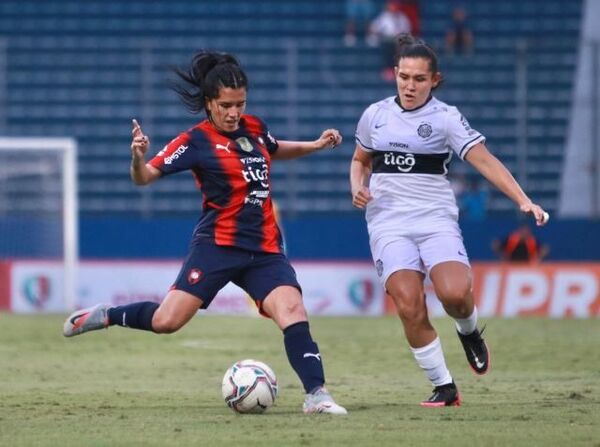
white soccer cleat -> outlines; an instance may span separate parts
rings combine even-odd
[[[109,307],[105,304],[99,304],[93,307],[77,311],[71,314],[66,320],[63,327],[63,335],[66,337],[70,337],[90,331],[102,329],[108,327],[108,311]]]
[[[328,414],[343,415],[347,415],[347,410],[343,407],[335,403],[335,401],[323,386],[316,391],[306,395],[303,407],[303,412],[306,414],[323,413]]]

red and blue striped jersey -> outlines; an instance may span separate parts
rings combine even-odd
[[[278,148],[278,143],[269,133],[265,124],[255,116],[243,115],[237,131],[225,132],[217,129],[209,120],[205,120],[178,136],[164,147],[149,163],[160,171],[163,176],[187,170],[191,171],[203,195],[202,214],[193,232],[193,242],[199,238],[212,240],[216,245],[240,247],[247,250],[274,253],[283,253],[283,240],[275,218],[271,196],[270,176],[271,156]]]

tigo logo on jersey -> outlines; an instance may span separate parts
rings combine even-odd
[[[351,299],[352,304],[362,310],[367,310],[373,302],[375,297],[374,288],[372,281],[366,279],[364,280],[358,280],[351,283],[349,291],[350,301]]]
[[[188,274],[188,275],[187,279],[189,284],[194,285],[198,283],[202,278],[203,277],[203,273],[201,270],[197,269],[191,269]]]
[[[40,275],[25,279],[23,286],[23,292],[26,299],[31,305],[38,309],[41,309],[50,297],[51,287],[50,280],[47,276]]]
[[[416,161],[414,155],[410,153],[396,153],[386,152],[384,155],[384,162],[386,166],[396,166],[397,169],[402,172],[410,172],[415,165]]]
[[[244,179],[247,183],[256,182],[260,182],[260,184],[264,189],[269,187],[268,167],[266,164],[262,164],[262,169],[258,168],[258,169],[251,166],[246,166],[242,173]]]

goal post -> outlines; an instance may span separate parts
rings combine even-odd
[[[62,292],[61,300],[64,310],[71,310],[76,306],[78,254],[79,247],[78,218],[77,143],[73,138],[54,138],[0,137],[0,261],[17,262],[49,262],[49,265],[58,266],[60,284],[56,288]],[[12,290],[16,290],[14,284]]]

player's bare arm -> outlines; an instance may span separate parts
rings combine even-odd
[[[472,165],[489,181],[518,205],[522,213],[533,215],[538,226],[546,224],[548,220],[549,216],[540,206],[532,202],[508,170],[495,156],[491,154],[483,143],[479,143],[469,150],[465,158]]]
[[[360,209],[364,209],[368,202],[373,199],[367,186],[372,167],[372,158],[370,154],[357,145],[351,162],[350,175],[352,202],[354,206]]]
[[[342,143],[342,137],[337,129],[325,129],[322,133],[319,138],[313,141],[292,141],[280,140],[278,141],[279,147],[272,158],[278,160],[292,159],[304,156],[316,151],[328,148],[334,148]]]
[[[149,138],[145,135],[136,119],[132,119],[132,141],[131,146],[132,158],[130,170],[130,174],[133,182],[137,185],[146,185],[154,181],[160,177],[160,171],[152,166],[146,164],[145,155],[149,148]]]

